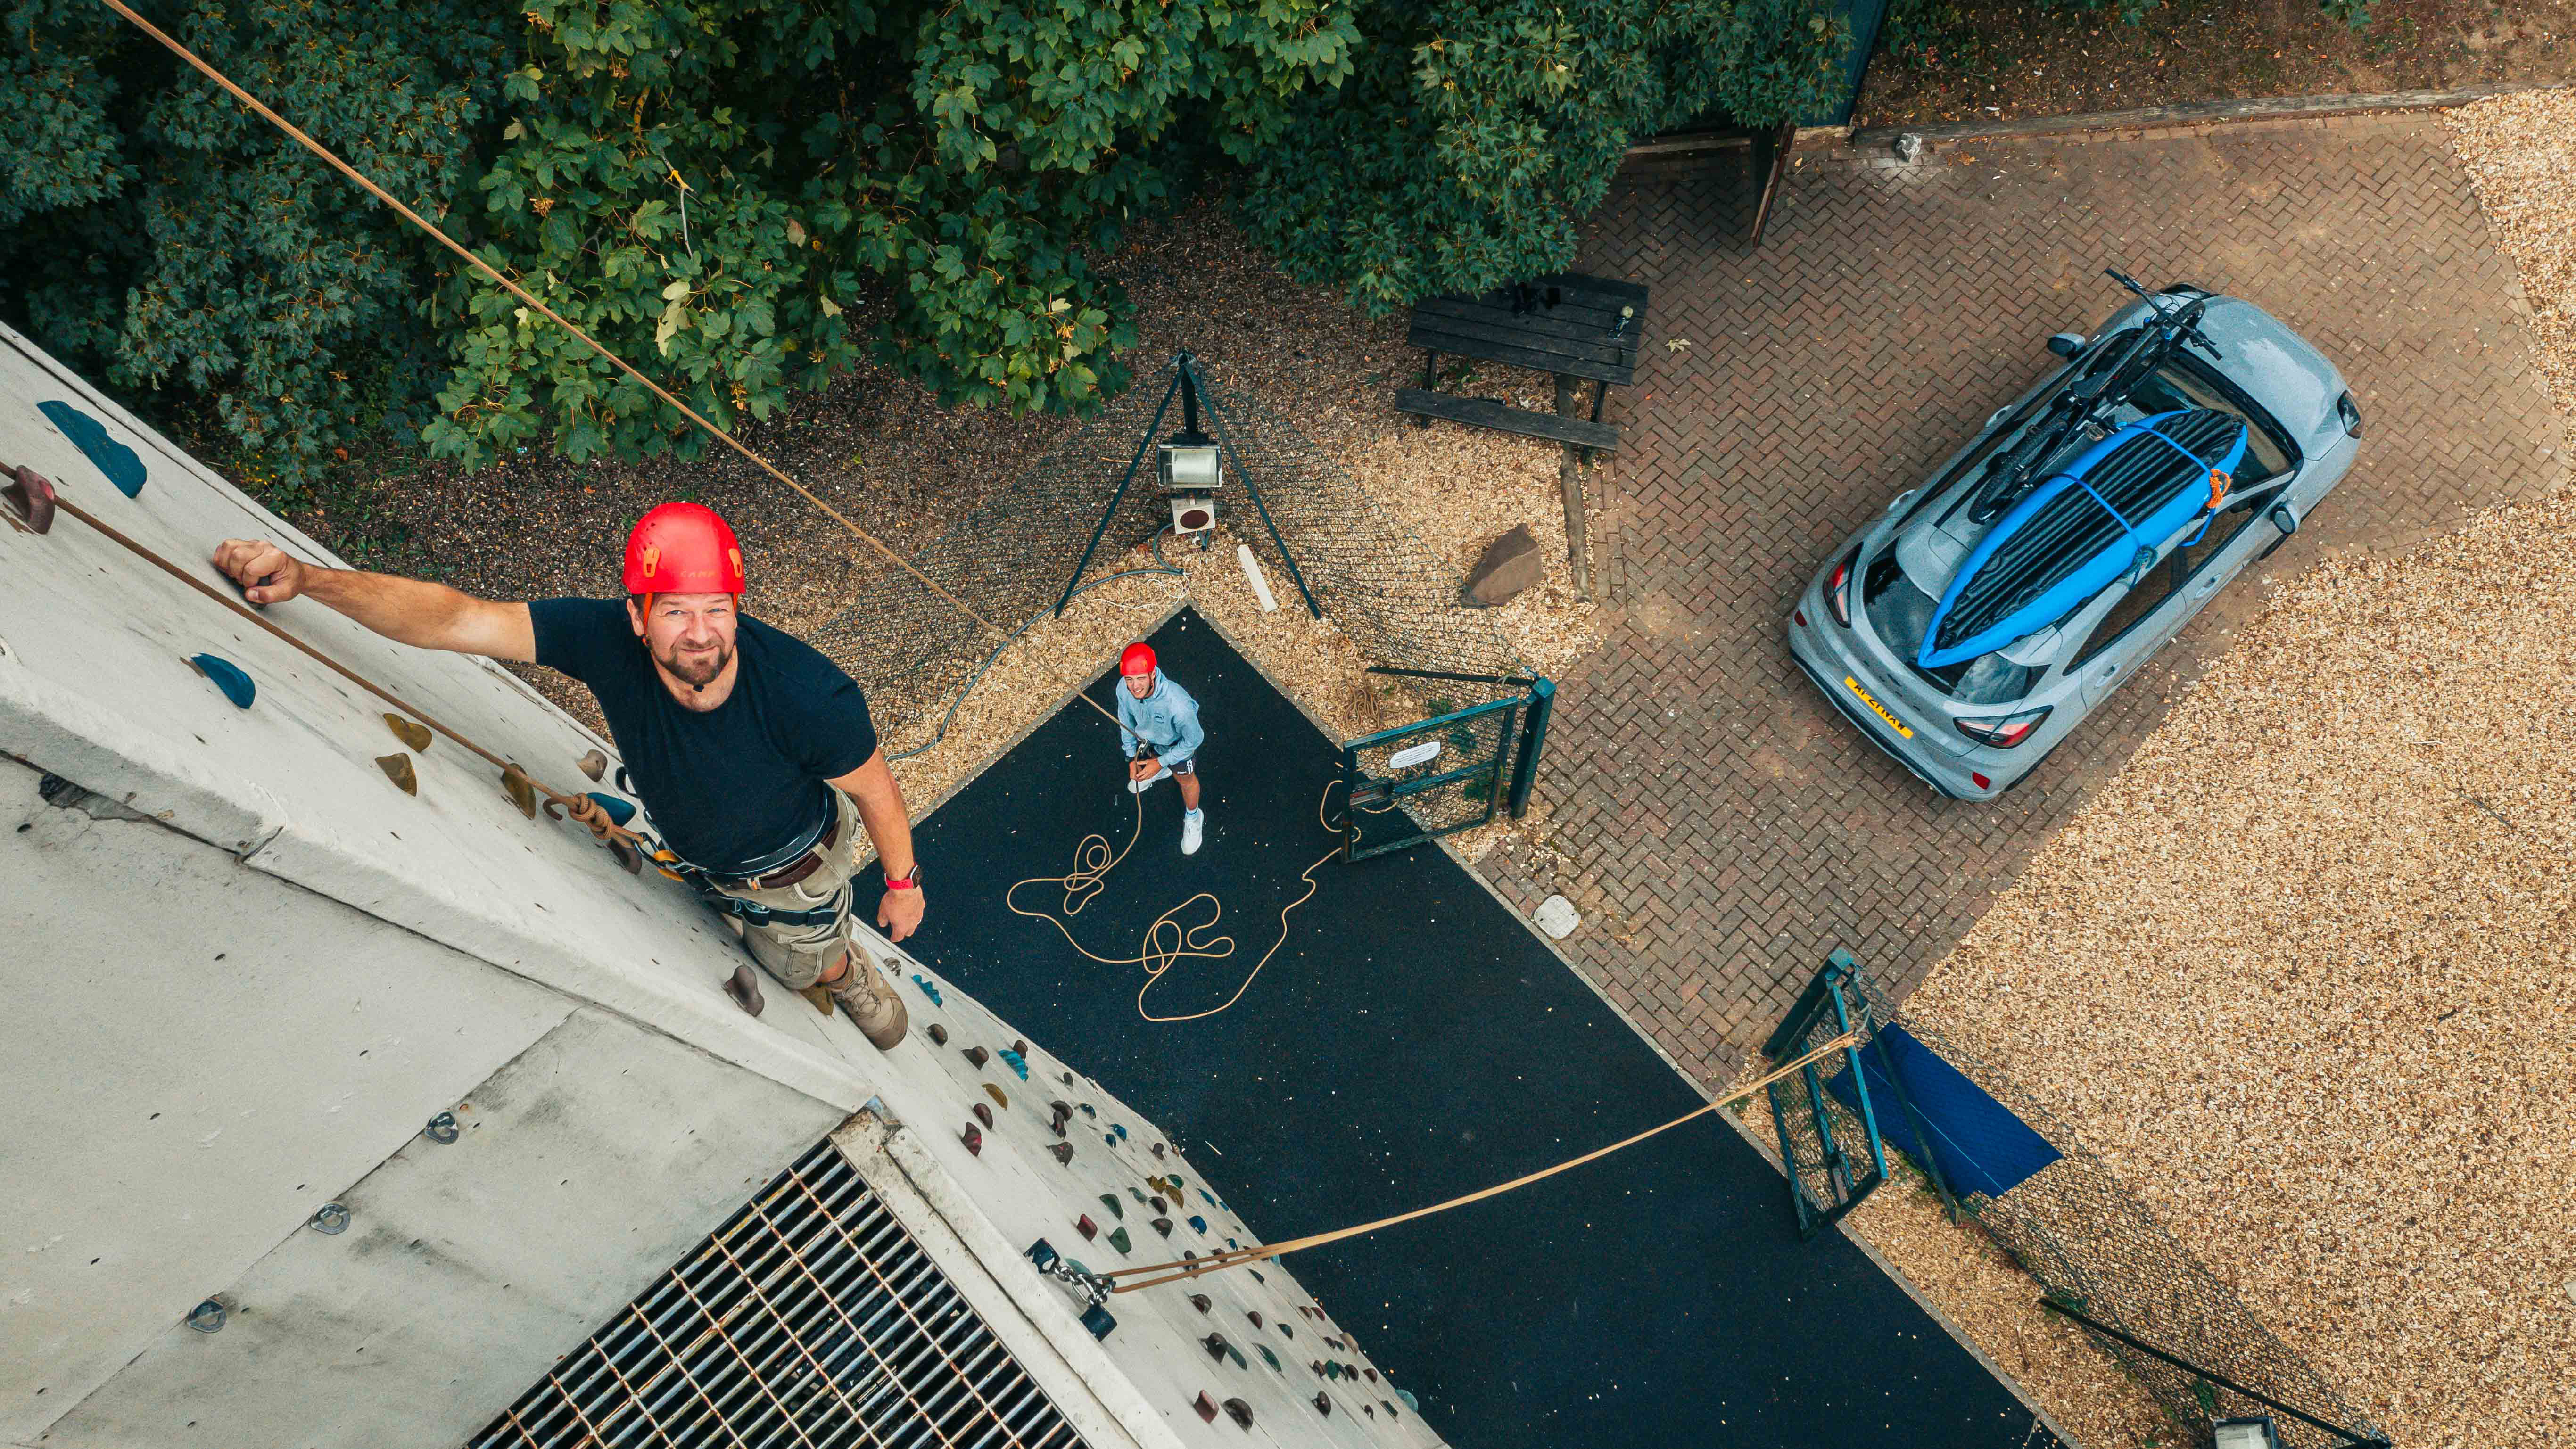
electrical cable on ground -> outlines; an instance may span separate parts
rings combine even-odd
[[[1001,628],[945,589],[918,568],[732,434],[720,428],[402,202],[336,154],[287,121],[223,73],[118,0],[100,1],[289,136],[480,272],[490,277],[531,309],[548,318],[691,421],[811,503],[954,607],[986,628],[1002,633]]]
[[[1602,1158],[1742,1100],[1844,1048],[1861,1044],[1866,1033],[1857,1029],[1844,1032],[1757,1079],[1676,1118],[1622,1140],[1528,1174],[1441,1202],[1378,1220],[1282,1242],[1220,1252],[1201,1257],[1109,1271],[1095,1276],[1113,1281],[1161,1273],[1140,1282],[1117,1282],[1110,1292],[1126,1293],[1259,1261],[1377,1231],[1499,1195]]]

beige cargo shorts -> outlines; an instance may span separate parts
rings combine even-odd
[[[819,924],[799,925],[742,923],[744,941],[756,961],[783,985],[798,990],[813,986],[851,944],[850,920],[855,893],[851,882],[863,826],[854,801],[837,789],[832,793],[839,812],[833,845],[824,849],[821,864],[799,882],[771,889],[719,887],[725,895],[779,912],[800,913],[829,908],[832,916]]]

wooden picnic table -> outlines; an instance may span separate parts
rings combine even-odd
[[[1634,283],[1575,274],[1555,274],[1471,297],[1436,297],[1419,302],[1412,315],[1408,341],[1426,350],[1424,385],[1397,391],[1396,407],[1423,419],[1444,418],[1464,424],[1547,438],[1591,451],[1616,449],[1620,430],[1599,420],[1608,388],[1634,381],[1638,346],[1646,321],[1648,288]],[[1436,390],[1437,361],[1444,354],[1528,368],[1556,375],[1561,399],[1570,380],[1593,381],[1595,394],[1589,420],[1442,393]]]

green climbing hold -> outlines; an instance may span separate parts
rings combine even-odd
[[[1113,1216],[1123,1220],[1124,1214],[1124,1207],[1115,1194],[1101,1194],[1100,1199]]]
[[[1275,1371],[1284,1372],[1276,1354],[1265,1345],[1256,1345],[1256,1349],[1270,1367]]]
[[[1112,1230],[1107,1236],[1106,1241],[1123,1254],[1131,1252],[1131,1241],[1127,1230],[1122,1226]]]
[[[1337,1380],[1342,1377],[1342,1367],[1338,1362],[1326,1361],[1325,1366],[1325,1375],[1330,1380]]]

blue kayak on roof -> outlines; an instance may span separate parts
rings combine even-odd
[[[2248,447],[2245,422],[2235,415],[2210,409],[2182,409],[2144,417],[2096,443],[2011,508],[1972,549],[1934,612],[1917,656],[1922,668],[1937,668],[1978,658],[2052,626],[2190,526],[2217,511]]]

